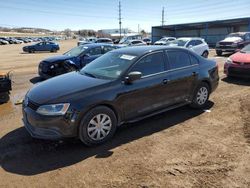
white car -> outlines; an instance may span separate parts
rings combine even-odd
[[[184,38],[179,38],[172,42],[167,45],[172,46],[177,46],[184,47],[189,49],[206,58],[208,57],[209,53],[209,47],[207,43],[206,43],[204,39],[200,38],[192,38],[182,37]]]
[[[162,38],[158,41],[155,42],[154,45],[167,45],[167,43],[173,41],[177,39],[174,37],[164,37]]]
[[[148,44],[141,40],[129,40],[127,41],[122,44],[118,45],[118,46],[122,47],[129,46],[143,46]]]

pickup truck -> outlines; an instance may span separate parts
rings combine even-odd
[[[232,33],[226,36],[226,37],[224,40],[217,42],[216,47],[216,53],[219,57],[220,56],[224,53],[222,52],[229,52],[234,53],[241,50],[243,48],[247,45],[250,44],[250,32],[238,32],[236,33]]]

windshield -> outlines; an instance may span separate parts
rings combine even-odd
[[[166,38],[162,38],[162,39],[159,40],[161,41],[167,41],[167,39]]]
[[[241,50],[241,52],[246,53],[250,53],[250,44],[246,46]]]
[[[189,40],[182,39],[179,39],[172,41],[169,43],[170,45],[179,46],[185,46],[185,45],[188,41]]]
[[[88,49],[88,47],[84,46],[80,46],[76,47],[72,49],[65,53],[63,54],[65,55],[75,57],[79,56],[80,54]]]
[[[80,72],[83,74],[94,77],[98,78],[107,79],[115,79],[119,78],[121,74],[123,74],[134,61],[136,58],[136,56],[126,54],[122,54],[113,52],[110,52],[96,59],[89,64],[84,67]]]
[[[241,34],[237,33],[232,33],[226,36],[228,37],[225,38],[234,37],[239,37],[243,39],[245,37]]]

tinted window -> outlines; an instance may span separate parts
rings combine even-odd
[[[133,41],[132,44],[137,44],[141,43],[141,41]]]
[[[95,47],[97,48],[93,48],[89,50],[88,54],[92,56],[95,55],[97,55],[102,54],[102,50],[101,47]]]
[[[188,47],[192,45],[193,46],[197,45],[195,44],[197,43],[193,40],[189,42],[187,46]]]
[[[250,40],[250,33],[247,33],[245,36],[245,40]]]
[[[197,40],[195,41],[197,46],[198,45],[199,45],[203,43],[201,40]]]
[[[190,66],[190,61],[189,54],[185,53],[187,52],[179,51],[169,51],[167,52],[168,56],[170,69],[175,69],[184,67],[189,66]]]
[[[199,64],[199,62],[197,58],[192,55],[190,55],[190,60],[192,65]]]
[[[136,71],[138,71],[142,73],[142,76],[146,76],[148,75],[157,73],[165,71],[164,70],[164,58],[163,53],[159,52],[160,53],[155,53],[147,56],[142,59],[138,62],[136,64],[132,69],[131,72]]]
[[[110,46],[104,46],[103,50],[104,52],[105,53],[106,53],[112,50],[116,49],[116,47]]]

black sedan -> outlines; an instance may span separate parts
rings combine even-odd
[[[117,127],[126,122],[132,122],[175,108],[188,104],[192,107],[197,108],[201,108],[205,107],[210,95],[216,88],[219,80],[217,63],[199,56],[187,49],[175,47],[147,46],[141,47],[133,47],[123,48],[109,52],[95,60],[86,66],[80,71],[68,73],[48,80],[39,84],[30,90],[26,95],[23,105],[23,118],[26,129],[33,137],[45,139],[59,139],[67,137],[78,137],[84,143],[88,145],[100,144],[111,138],[114,134]]]
[[[53,42],[40,42],[36,44],[23,47],[23,51],[26,52],[33,53],[37,51],[45,51],[56,52],[60,49],[58,44]]]

